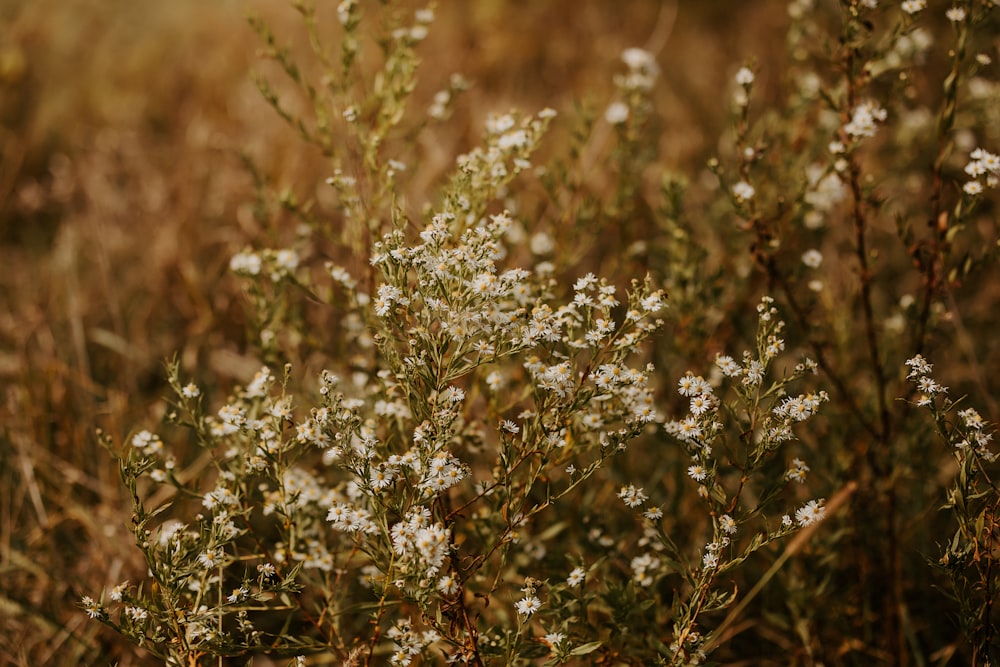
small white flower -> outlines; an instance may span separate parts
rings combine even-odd
[[[528,617],[540,609],[541,603],[537,597],[533,596],[527,596],[516,603],[515,607],[518,613],[523,616]]]
[[[230,595],[226,599],[231,605],[245,599],[249,592],[249,590],[245,585],[241,585],[239,588],[233,589]]]
[[[81,605],[83,606],[84,610],[91,619],[96,619],[100,617],[104,614],[104,610],[99,603],[89,596],[84,596],[81,601]]]
[[[716,358],[716,364],[725,376],[730,377],[737,377],[742,374],[742,369],[740,366],[731,356],[718,354]]]
[[[198,558],[199,563],[206,569],[210,569],[219,566],[223,559],[224,555],[221,549],[214,549],[201,553]]]
[[[877,127],[877,123],[885,121],[887,117],[886,110],[873,101],[867,101],[856,106],[852,113],[851,121],[844,126],[844,130],[848,135],[856,138],[865,137],[871,137],[875,135]]]
[[[148,618],[148,613],[146,609],[135,606],[126,606],[125,611],[126,615],[129,616],[132,620],[137,622],[142,621]]]
[[[644,69],[652,69],[656,68],[655,60],[652,54],[647,51],[640,48],[633,47],[625,50],[621,56],[623,61],[629,69],[635,70]]]
[[[642,505],[648,498],[642,488],[637,488],[633,485],[626,486],[623,486],[617,496],[629,507],[633,508]]]
[[[459,585],[457,580],[453,574],[448,574],[443,576],[439,579],[437,587],[440,592],[446,595],[452,595],[458,591]]]
[[[735,79],[738,84],[742,86],[749,86],[754,80],[755,76],[752,70],[747,67],[742,67],[736,74]]]
[[[825,508],[822,500],[811,500],[795,512],[796,520],[801,527],[805,527],[821,521],[825,518]]]
[[[803,253],[801,257],[802,263],[809,268],[814,269],[818,268],[821,264],[823,260],[822,253],[815,249],[811,249]]]
[[[977,196],[983,192],[983,188],[982,184],[978,181],[967,181],[963,186],[963,191],[967,194],[971,196]]]
[[[616,101],[609,105],[605,111],[604,117],[607,122],[612,125],[617,125],[624,124],[627,120],[630,113],[629,108],[624,102]]]
[[[130,582],[126,581],[116,586],[115,586],[109,596],[111,600],[118,602],[122,601],[124,593],[128,587],[129,583]]]
[[[688,471],[689,477],[696,481],[702,481],[707,478],[708,471],[705,467],[699,464],[689,466]]]
[[[744,181],[740,181],[733,186],[732,193],[739,201],[745,202],[751,200],[755,194],[755,189],[748,183]]]
[[[565,639],[565,634],[560,632],[555,632],[547,634],[543,637],[543,641],[551,647],[555,647],[562,643]]]
[[[238,274],[252,276],[259,275],[262,269],[262,260],[259,254],[251,252],[243,252],[235,255],[231,258],[230,265],[230,270]]]
[[[545,255],[555,251],[556,245],[554,239],[543,230],[532,235],[529,246],[532,253],[536,255]]]
[[[904,0],[901,6],[903,11],[912,15],[917,13],[926,8],[926,0]]]
[[[516,434],[520,432],[520,427],[514,422],[510,420],[504,420],[501,425],[501,429],[512,434]]]

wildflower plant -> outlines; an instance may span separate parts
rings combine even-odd
[[[374,131],[359,131],[358,167],[373,186],[373,200],[352,194],[359,182],[338,172],[329,181],[343,200],[345,224],[372,217],[375,208],[387,230],[377,238],[378,227],[355,228],[371,252],[364,283],[330,262],[319,279],[305,271],[297,249],[242,250],[229,265],[248,282],[263,355],[275,355],[289,288],[335,294],[358,324],[353,342],[370,358],[345,381],[331,370],[320,373],[315,403],[289,393],[293,367],[263,367],[221,405],[209,407],[206,396],[171,362],[167,372],[177,398],[167,421],[190,429],[213,473],[186,478],[158,435],[140,431],[116,458],[134,506],[133,532],[149,566],[150,588],[121,584],[111,599],[123,608],[115,617],[103,602],[84,599],[84,610],[171,663],[184,664],[210,656],[331,652],[343,661],[361,655],[367,664],[384,654],[392,664],[407,664],[422,652],[480,665],[492,654],[518,656],[534,638],[529,620],[542,605],[534,583],[505,613],[521,619],[513,633],[501,629],[504,613],[492,599],[510,593],[501,575],[516,562],[522,533],[598,471],[657,417],[647,364],[631,365],[642,344],[659,326],[665,295],[648,281],[633,281],[626,292],[590,273],[578,278],[568,300],[558,300],[551,268],[513,266],[507,246],[515,218],[496,207],[500,195],[524,169],[554,113],[495,115],[488,122],[483,146],[461,155],[437,205],[420,230],[392,202],[392,175],[403,163],[383,160],[378,151],[412,82],[412,43],[431,14],[424,12],[414,27],[393,29],[385,58],[387,88],[374,94]],[[324,100],[308,86],[320,123],[315,130],[296,120],[301,136],[327,150]],[[283,69],[298,84],[298,70],[263,25],[254,23]],[[353,3],[344,3],[339,14],[345,34],[344,68],[352,67]],[[147,508],[148,485],[172,487],[177,495],[156,508]],[[187,503],[195,504],[193,520],[160,518]],[[555,464],[576,469],[554,479],[549,472]],[[265,96],[282,114],[279,100],[262,84]],[[357,107],[349,106],[343,118],[354,124]],[[289,197],[282,203],[302,213]],[[311,32],[313,15],[303,10]]]
[[[681,443],[692,462],[686,472],[711,518],[711,537],[695,559],[655,521],[658,543],[666,555],[663,563],[683,578],[690,592],[686,600],[674,599],[673,639],[668,648],[666,665],[701,664],[706,658],[706,651],[718,642],[728,623],[722,623],[711,633],[699,628],[699,616],[730,607],[737,599],[736,590],[725,590],[719,579],[761,549],[801,528],[814,525],[826,516],[823,499],[813,499],[778,516],[771,507],[790,483],[804,483],[809,465],[794,457],[785,471],[775,470],[774,460],[796,437],[792,427],[813,417],[829,396],[822,391],[789,396],[787,389],[804,377],[816,375],[817,365],[807,357],[788,374],[774,378],[772,369],[785,348],[784,325],[771,297],[764,297],[757,308],[759,319],[754,351],[744,351],[740,363],[721,353],[716,358],[716,375],[728,385],[734,395],[730,402],[721,397],[707,380],[688,371],[678,382],[678,393],[689,400],[689,413],[685,418],[665,423],[666,432]],[[636,575],[643,586],[652,583],[647,561]],[[751,491],[747,484],[761,484]]]
[[[915,428],[891,397],[904,381],[889,369],[901,358],[958,466],[946,503],[959,524],[940,562],[951,580],[976,665],[995,657],[996,497],[988,423],[950,400],[919,353],[938,344],[959,313],[961,282],[989,269],[996,227],[985,220],[1000,171],[992,133],[966,137],[996,110],[964,95],[985,60],[969,55],[995,20],[994,3],[968,0],[940,13],[948,44],[943,71],[919,71],[934,43],[924,2],[789,3],[787,90],[780,104],[757,105],[769,73],[754,59],[736,65],[727,90],[731,127],[702,179],[687,180],[658,161],[656,91],[662,73],[654,49],[627,48],[613,67],[604,104],[582,105],[568,121],[554,111],[490,110],[473,145],[456,156],[447,172],[410,187],[422,155],[418,138],[449,119],[470,82],[449,72],[423,106],[417,102],[418,53],[435,20],[434,8],[343,0],[326,23],[310,4],[298,1],[308,56],[284,45],[264,20],[250,22],[281,77],[256,79],[264,99],[326,163],[319,182],[276,194],[249,157],[260,237],[241,240],[228,264],[246,295],[249,353],[256,368],[230,388],[175,358],[165,368],[173,395],[161,429],[131,432],[121,447],[103,433],[133,507],[131,529],[148,571],[144,582],[115,582],[81,600],[83,611],[172,665],[263,655],[348,664],[705,664],[724,645],[767,653],[742,635],[744,615],[798,664],[838,664],[841,654],[895,655],[920,649],[905,614],[907,560],[901,506],[912,489],[916,516],[932,502],[920,482],[937,462],[921,462]],[[863,579],[843,614],[814,603],[860,572]],[[945,83],[931,111],[917,105],[922,84]],[[558,124],[572,127],[564,154],[546,147]],[[920,159],[929,169],[908,182],[905,162]],[[822,523],[844,509],[835,530]]]
[[[938,436],[949,448],[955,462],[952,484],[947,490],[943,509],[950,510],[956,525],[953,537],[941,546],[942,554],[935,564],[947,574],[952,588],[951,593],[960,606],[960,621],[972,645],[973,663],[988,664],[997,658],[996,615],[995,602],[1000,594],[1000,577],[995,564],[1000,536],[998,513],[1000,506],[1000,487],[995,479],[998,455],[992,450],[993,426],[973,407],[960,408],[963,401],[948,398],[948,389],[933,378],[933,365],[920,354],[906,361],[907,379],[914,383],[917,393],[916,406],[925,407],[930,414]]]

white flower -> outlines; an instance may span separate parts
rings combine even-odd
[[[622,59],[628,68],[634,70],[656,68],[655,60],[652,54],[640,48],[633,47],[625,50],[622,54]]]
[[[654,556],[648,553],[631,559],[630,566],[633,571],[633,577],[638,584],[644,586],[650,586],[654,581],[652,574],[660,567],[660,560]]]
[[[537,597],[533,596],[528,596],[519,601],[514,605],[519,614],[528,617],[540,609],[541,603]]]
[[[795,516],[796,520],[801,527],[805,527],[819,522],[823,520],[825,516],[825,508],[822,500],[811,500],[796,511]]]
[[[115,587],[109,595],[110,599],[117,602],[121,602],[123,599],[123,595],[127,588],[130,582],[126,581]]]
[[[134,606],[127,606],[125,609],[125,613],[135,622],[142,621],[148,618],[148,613],[146,609]]]
[[[250,252],[239,253],[233,256],[230,261],[230,270],[237,274],[255,276],[260,274],[262,267],[262,259],[258,254]]]
[[[241,585],[239,588],[233,589],[230,595],[225,599],[231,604],[236,603],[244,599],[248,595],[249,591],[246,585]]]
[[[698,481],[702,481],[707,478],[708,471],[705,467],[699,464],[688,467],[688,474],[693,480]]]
[[[616,101],[609,105],[605,111],[604,117],[607,122],[612,125],[617,125],[625,123],[629,116],[629,108],[624,102]]]
[[[701,395],[709,395],[713,393],[711,387],[703,377],[695,376],[689,372],[678,380],[678,391],[682,396],[691,397]]]
[[[815,269],[819,267],[823,260],[823,255],[817,250],[811,249],[803,253],[801,259],[802,263],[809,268]]]
[[[529,248],[534,255],[545,255],[554,251],[556,246],[555,242],[550,235],[545,232],[537,232],[531,236]]]
[[[277,268],[282,271],[289,273],[294,271],[299,266],[299,257],[296,251],[289,249],[282,249],[277,251],[274,257],[274,261]]]
[[[501,429],[508,432],[512,434],[516,434],[520,432],[520,427],[514,422],[510,420],[504,420],[501,425]]]
[[[575,567],[570,573],[567,578],[567,583],[572,587],[578,586],[584,582],[586,573],[583,567]]]
[[[852,119],[844,127],[844,131],[849,135],[853,137],[871,137],[875,135],[876,131],[876,123],[885,121],[887,114],[886,110],[881,107],[876,103],[871,101],[865,101],[854,108],[852,115]]]
[[[735,79],[738,84],[742,86],[749,86],[754,80],[754,74],[752,70],[747,67],[742,67],[736,74]]]
[[[909,14],[915,14],[926,8],[926,0],[904,0],[901,6],[903,11]]]
[[[754,197],[755,193],[755,189],[748,183],[744,181],[740,181],[733,186],[732,193],[739,201],[748,201]]]
[[[654,57],[651,53],[639,48],[629,48],[622,53],[622,60],[629,69],[628,75],[617,80],[618,84],[625,89],[645,91],[651,90],[659,73],[659,69]]]
[[[504,151],[509,151],[512,149],[523,147],[527,145],[529,140],[528,134],[523,130],[516,130],[504,134],[497,140],[497,147]]]
[[[806,476],[810,469],[806,463],[800,459],[794,458],[789,469],[785,473],[784,478],[789,481],[794,481],[798,483],[804,483]]]
[[[703,414],[714,407],[715,403],[715,398],[713,394],[700,394],[690,398],[689,407],[691,414],[697,417]]]
[[[342,0],[337,7],[338,19],[342,25],[346,25],[350,19],[352,11],[356,5],[356,0]]]
[[[933,364],[929,363],[922,355],[919,354],[914,357],[906,361],[905,363],[911,370],[907,377],[908,379],[912,379],[921,376],[930,374],[933,369]]]
[[[457,592],[459,587],[458,582],[452,573],[443,576],[439,579],[437,587],[440,592],[446,595],[452,595]]]
[[[83,606],[84,610],[91,619],[96,619],[100,617],[104,614],[104,610],[99,603],[89,596],[84,596],[81,601],[81,605]]]
[[[214,549],[204,552],[198,556],[198,560],[205,569],[210,569],[219,566],[223,559],[224,555],[221,549]]]
[[[617,496],[628,506],[633,508],[642,505],[648,498],[643,489],[631,485],[623,486]]]
[[[718,354],[716,358],[716,364],[725,376],[730,377],[737,377],[742,374],[742,369],[740,366],[731,356]]]
[[[553,647],[557,646],[565,640],[565,634],[560,632],[555,632],[547,634],[543,637],[543,641],[550,646]]]
[[[963,22],[966,16],[966,12],[964,8],[958,7],[952,7],[946,11],[946,16],[951,22],[958,23]]]

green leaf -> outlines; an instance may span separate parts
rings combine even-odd
[[[604,643],[601,641],[595,641],[577,647],[570,652],[570,655],[577,656],[586,655],[595,651]]]

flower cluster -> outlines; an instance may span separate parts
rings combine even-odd
[[[967,194],[973,196],[982,194],[985,188],[994,188],[1000,181],[1000,157],[981,148],[977,148],[970,153],[971,160],[965,167],[965,172],[973,179],[966,182],[963,186],[963,191]]]
[[[763,297],[757,308],[759,318],[755,350],[743,352],[742,363],[725,354],[716,355],[716,371],[711,375],[717,385],[690,371],[679,379],[676,390],[688,403],[689,414],[683,419],[670,421],[664,425],[665,431],[683,444],[692,461],[686,472],[697,485],[698,494],[711,508],[715,531],[700,553],[699,586],[706,592],[716,577],[765,543],[821,521],[826,513],[822,499],[808,501],[794,512],[795,522],[790,515],[783,515],[780,525],[768,526],[764,534],[747,545],[741,539],[741,526],[754,516],[742,507],[741,492],[742,488],[781,446],[795,439],[793,427],[817,415],[819,408],[831,398],[823,391],[790,395],[786,390],[794,380],[817,374],[817,364],[808,358],[797,364],[789,375],[769,382],[769,370],[785,349],[782,333],[784,326],[771,297]],[[776,498],[783,485],[789,482],[805,483],[809,467],[801,457],[794,457],[783,477],[759,494],[770,499]],[[629,484],[618,495],[628,504],[645,501],[643,491]],[[726,438],[731,429],[727,424],[735,415],[738,423],[733,430],[745,450],[736,456]],[[641,584],[647,580],[650,567],[643,558],[657,560],[653,555],[633,560],[633,570],[642,576]],[[735,403],[727,404],[717,390],[726,380],[736,395]],[[738,473],[739,483],[735,482],[732,473]],[[693,625],[696,615],[686,621]]]
[[[906,366],[910,368],[907,378],[915,383],[921,394],[917,405],[930,405],[936,396],[947,394],[948,388],[935,381],[931,375],[933,366],[920,354],[906,361]]]
[[[957,411],[958,422],[944,431],[958,456],[963,459],[969,453],[986,462],[995,462],[999,456],[989,448],[993,438],[992,425],[984,419],[975,408],[969,407]],[[906,379],[911,380],[921,394],[916,405],[927,406],[940,418],[957,404],[947,398],[948,388],[941,385],[932,377],[933,365],[920,354],[906,361],[909,371]],[[939,396],[945,397],[942,406],[935,399]]]
[[[648,91],[652,89],[659,74],[659,67],[653,54],[640,48],[633,47],[625,50],[622,54],[621,59],[629,70],[624,76],[616,79],[617,85],[626,90]]]
[[[419,633],[413,626],[412,620],[408,618],[403,618],[398,620],[386,633],[393,643],[389,660],[391,665],[403,667],[410,665],[415,658],[425,652],[429,647],[440,639],[440,634],[434,630],[425,630]]]
[[[300,257],[294,249],[268,249],[258,252],[248,250],[235,254],[230,261],[230,270],[239,275],[254,277],[261,275],[267,275],[273,283],[293,275],[300,264]]]
[[[872,137],[876,134],[877,124],[886,120],[887,116],[887,111],[874,101],[866,101],[856,106],[852,111],[851,120],[842,127],[848,137],[855,140],[868,137]]]
[[[659,75],[659,67],[653,54],[645,50],[633,47],[625,50],[621,57],[627,69],[626,73],[614,76],[614,82],[621,98],[610,103],[604,113],[605,121],[622,131],[632,118],[640,120],[649,114],[649,96]]]
[[[399,560],[399,569],[403,573],[417,579],[432,580],[442,568],[449,553],[450,543],[450,530],[440,523],[431,523],[430,512],[422,508],[411,511],[402,521],[395,524],[391,530],[393,548]]]

